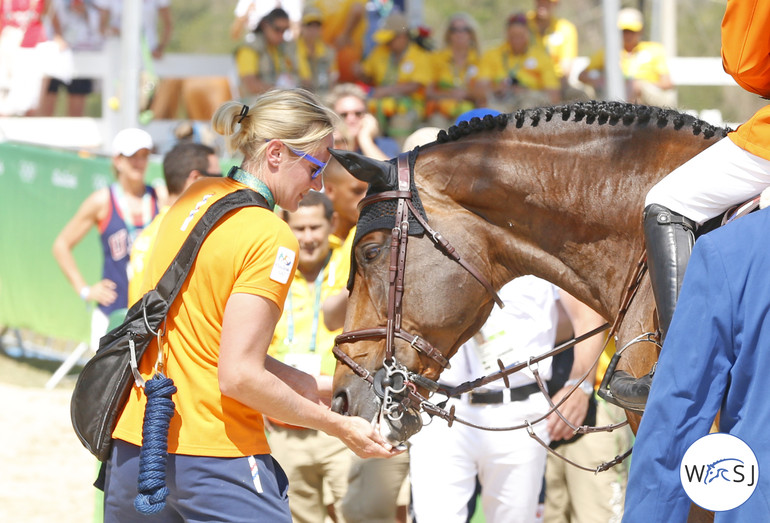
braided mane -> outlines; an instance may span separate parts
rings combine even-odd
[[[675,130],[690,129],[694,135],[702,134],[705,140],[717,135],[721,137],[726,136],[730,129],[715,126],[688,114],[672,109],[618,102],[590,101],[557,106],[520,110],[514,113],[495,116],[487,115],[482,119],[476,118],[462,122],[438,133],[436,143],[443,143],[456,140],[473,133],[495,129],[502,130],[510,123],[515,123],[517,129],[526,125],[537,126],[543,121],[548,122],[558,118],[565,122],[571,119],[576,122],[585,121],[586,124],[613,125],[620,123],[627,125],[635,124],[642,125],[653,124],[660,128],[664,128],[671,124]]]

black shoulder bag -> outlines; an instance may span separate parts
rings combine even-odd
[[[186,278],[204,239],[216,223],[227,213],[235,209],[251,206],[258,206],[269,209],[267,202],[259,193],[249,189],[243,189],[228,195],[211,205],[195,226],[154,289],[146,294],[127,311],[125,321],[101,338],[97,353],[84,367],[77,380],[71,402],[71,418],[75,432],[85,447],[102,462],[109,458],[112,444],[112,433],[135,380],[141,383],[137,365],[152,339],[160,335],[159,331],[169,309]]]

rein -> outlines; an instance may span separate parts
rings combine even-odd
[[[466,262],[440,233],[431,228],[424,217],[415,208],[412,202],[411,182],[413,174],[409,164],[409,153],[402,153],[397,158],[398,178],[398,189],[370,195],[359,202],[359,209],[377,202],[396,199],[395,225],[391,231],[388,298],[386,326],[344,332],[336,337],[333,352],[335,358],[372,386],[375,392],[382,400],[381,411],[392,421],[398,421],[408,409],[422,410],[432,417],[444,419],[450,427],[455,422],[486,431],[506,431],[526,428],[529,434],[550,452],[576,467],[589,471],[600,472],[620,463],[632,450],[594,468],[584,467],[557,453],[535,434],[531,424],[540,422],[555,412],[577,433],[608,431],[624,426],[627,422],[603,427],[573,426],[559,413],[558,408],[580,384],[576,384],[556,405],[552,402],[538,371],[533,365],[568,349],[580,342],[609,328],[608,323],[570,340],[539,356],[530,358],[527,362],[506,367],[500,359],[496,360],[500,370],[450,389],[442,388],[438,383],[410,370],[398,362],[395,356],[395,337],[408,342],[410,347],[434,361],[443,368],[449,368],[450,364],[443,354],[426,340],[401,330],[402,304],[409,226],[409,212],[419,222],[435,245],[448,257],[459,264],[484,286],[501,308],[503,304],[494,288],[473,266]],[[455,406],[446,411],[441,404],[435,405],[416,390],[419,386],[432,393],[440,390],[450,397],[459,395],[500,379],[510,388],[508,376],[525,368],[531,369],[541,391],[549,401],[550,410],[534,421],[511,427],[484,427],[455,416]],[[373,340],[385,338],[385,353],[382,369],[373,374],[340,349],[338,345],[365,340]],[[620,322],[620,316],[611,328],[613,333]],[[626,307],[632,298],[627,296]]]

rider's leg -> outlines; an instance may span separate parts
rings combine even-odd
[[[644,211],[644,230],[647,252],[647,261],[657,312],[662,343],[670,324],[694,241],[695,222],[659,204],[648,204]],[[599,392],[601,397],[626,409],[643,412],[652,381],[653,370],[647,375],[637,378],[624,371],[613,371],[619,356],[616,355],[607,371],[611,380],[607,383],[603,382]]]
[[[676,225],[660,223],[659,218],[662,213],[677,221],[684,215],[699,225],[723,212],[731,206],[753,197],[770,185],[770,161],[742,149],[729,138],[723,138],[677,168],[651,188],[646,197],[644,226],[652,284],[658,308],[659,323],[664,336],[670,323],[690,250],[689,233],[683,235],[686,221]],[[636,378],[623,371],[608,372],[607,383],[603,383],[599,393],[613,403],[632,410],[643,411],[651,382],[651,375]]]
[[[669,325],[693,242],[692,231],[696,224],[702,224],[722,213],[729,208],[759,194],[770,185],[770,161],[759,157],[741,148],[729,138],[724,138],[709,147],[673,171],[651,188],[645,199],[644,228],[650,273],[657,306],[661,333],[664,337]]]
[[[674,310],[694,241],[695,222],[659,204],[651,204],[644,209],[644,230],[647,252],[647,261],[653,292],[655,298],[662,341],[664,339],[672,318]]]

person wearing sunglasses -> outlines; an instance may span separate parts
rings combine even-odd
[[[334,87],[327,98],[327,103],[341,119],[341,123],[335,131],[335,147],[342,149],[354,151],[379,160],[386,160],[397,156],[400,151],[398,143],[393,139],[382,135],[376,118],[367,110],[367,97],[365,91],[360,86],[350,83],[344,83]]]
[[[477,24],[474,18],[467,13],[459,12],[450,17],[444,36],[444,47],[431,53],[431,60],[434,77],[426,92],[427,104],[428,124],[433,127],[446,128],[460,115],[475,108],[480,100],[477,84],[479,70],[480,52],[477,36]]]
[[[286,11],[277,7],[265,15],[243,44],[236,49],[235,56],[236,66],[238,73],[241,96],[245,101],[274,88],[291,88],[299,85],[299,79],[297,67],[295,42],[285,40],[284,35],[290,28],[289,16]]]
[[[224,177],[204,178],[192,184],[173,204],[161,222],[140,291],[153,289],[199,220],[214,203],[237,191],[252,191],[264,201],[264,206],[244,207],[227,213],[203,240],[191,270],[166,319],[163,337],[152,342],[139,363],[139,371],[149,381],[160,350],[164,358],[164,376],[174,381],[173,412],[167,437],[166,500],[152,521],[204,519],[222,521],[252,521],[291,522],[286,475],[271,454],[265,433],[263,415],[294,425],[320,430],[337,438],[362,457],[390,457],[397,454],[364,418],[337,415],[327,407],[332,398],[330,384],[266,355],[299,262],[299,242],[289,227],[274,210],[275,205],[294,213],[305,194],[322,189],[322,165],[328,161],[336,116],[308,91],[302,89],[272,90],[258,97],[252,106],[227,101],[214,114],[211,127],[223,136],[231,154],[237,151],[244,160]],[[135,507],[146,393],[134,387],[116,424],[112,453],[105,470],[105,521],[140,521]]]

